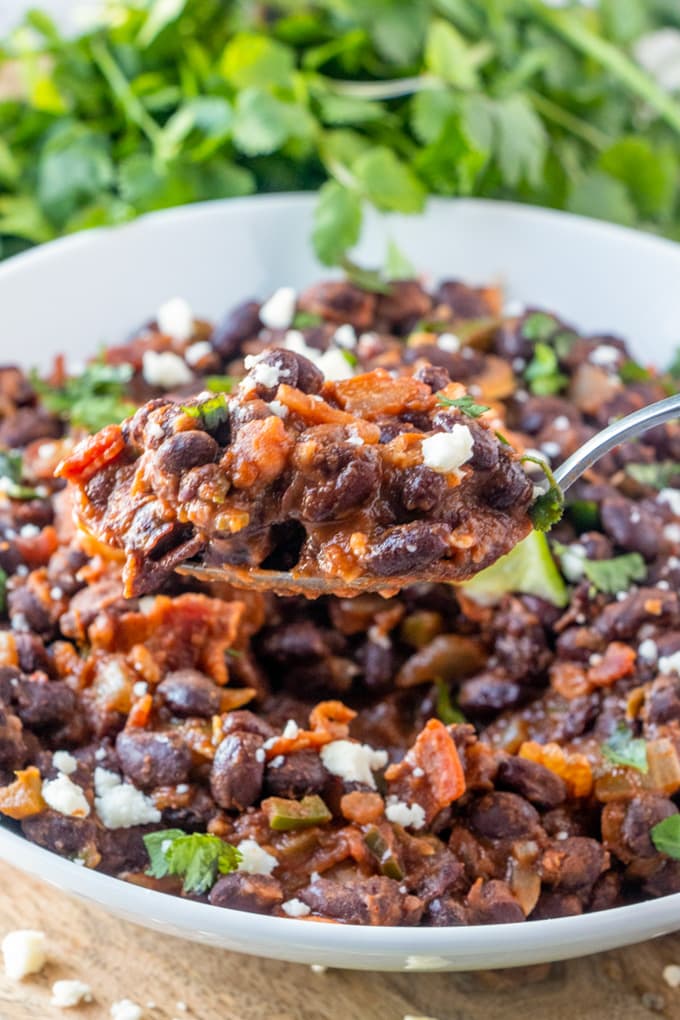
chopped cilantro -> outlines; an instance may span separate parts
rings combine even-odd
[[[181,409],[189,416],[196,419],[200,419],[207,430],[215,429],[227,419],[228,415],[228,401],[224,393],[220,393],[213,397],[199,403],[191,405],[181,405]]]
[[[562,518],[564,511],[564,494],[557,482],[550,467],[543,459],[529,455],[524,455],[521,459],[522,463],[528,462],[533,463],[540,467],[549,482],[549,487],[547,491],[538,495],[535,499],[529,511],[535,530],[543,532],[547,531]]]
[[[359,362],[357,355],[353,352],[344,348],[340,348],[340,352],[348,364],[353,368],[357,366]]]
[[[126,388],[134,372],[130,364],[111,365],[102,360],[88,363],[81,375],[68,377],[61,386],[56,388],[33,373],[31,379],[32,384],[45,408],[75,426],[94,432],[112,423],[118,423],[136,411],[135,405],[126,399]]]
[[[524,371],[524,377],[532,393],[538,396],[546,396],[558,393],[568,384],[568,378],[559,371],[559,364],[556,352],[549,346],[542,342],[536,342],[532,359]]]
[[[636,382],[648,381],[654,378],[652,373],[646,368],[632,360],[627,360],[621,366],[618,371],[619,376],[623,382],[628,384]]]
[[[655,847],[660,853],[663,853],[676,860],[680,860],[680,814],[672,814],[652,827],[650,834]]]
[[[524,338],[533,342],[544,342],[550,339],[555,332],[558,326],[557,322],[553,316],[547,313],[539,312],[535,312],[529,314],[524,320],[521,326],[521,332]]]
[[[0,613],[4,612],[6,608],[6,596],[7,578],[7,574],[4,569],[0,567]]]
[[[390,239],[388,243],[385,262],[384,275],[387,280],[410,280],[416,278],[416,271],[413,265],[410,261],[399,248],[394,241]]]
[[[455,399],[448,398],[441,394],[437,394],[437,398],[439,403],[443,406],[456,408],[469,417],[475,418],[479,417],[490,409],[488,406],[479,404],[475,402],[473,397],[467,394]]]
[[[577,334],[570,330],[560,330],[550,338],[550,342],[559,359],[563,359],[567,357],[574,343],[578,338]]]
[[[187,834],[177,828],[149,833],[143,837],[150,861],[148,875],[158,878],[174,875],[183,878],[183,892],[205,893],[211,887],[219,874],[229,874],[237,868],[242,856],[237,848],[214,835],[201,833]]]
[[[10,499],[19,500],[26,500],[38,498],[38,493],[34,488],[22,484],[23,461],[21,453],[14,451],[0,451],[0,492],[4,492]]]
[[[203,378],[203,384],[208,391],[216,393],[231,393],[238,380],[236,377],[227,375],[211,375]]]
[[[467,721],[458,707],[452,703],[450,691],[448,686],[443,679],[435,679],[435,685],[437,689],[436,710],[437,716],[444,724],[448,725],[458,723],[464,723]]]
[[[598,591],[608,594],[614,595],[629,588],[631,583],[645,579],[647,569],[644,561],[640,553],[629,553],[614,558],[601,560],[584,560],[584,575]]]
[[[673,479],[677,479],[680,475],[680,463],[669,461],[663,461],[649,464],[641,463],[630,463],[626,465],[625,471],[632,479],[640,484],[660,490],[670,486]]]
[[[346,276],[347,280],[363,290],[387,295],[391,293],[391,286],[385,281],[380,270],[373,270],[364,268],[358,265],[345,256],[341,264]]]
[[[494,433],[496,437],[502,445],[511,446],[509,441],[500,431],[495,431]]]
[[[303,311],[300,311],[295,314],[292,324],[292,328],[299,330],[316,327],[323,325],[324,321],[322,317],[316,314]]]
[[[418,322],[411,332],[415,334],[422,333],[434,333],[439,334],[443,332],[446,332],[452,329],[452,323],[442,320],[427,320],[425,319]]]
[[[603,743],[601,748],[603,756],[613,764],[631,767],[642,773],[646,774],[648,770],[647,751],[646,741],[641,738],[636,738],[628,727],[624,724],[619,724],[607,740]]]

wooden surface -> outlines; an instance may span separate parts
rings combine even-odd
[[[142,1006],[153,1001],[155,1008],[145,1008],[144,1020],[401,1020],[408,1014],[446,1020],[650,1020],[661,1016],[680,1020],[680,991],[669,988],[661,977],[665,964],[680,963],[680,935],[579,961],[514,970],[461,974],[380,974],[330,970],[315,975],[308,967],[261,960],[187,943],[110,918],[99,909],[89,908],[4,865],[0,865],[0,936],[17,927],[39,927],[47,933],[49,962],[42,974],[17,983],[0,976],[0,1020],[108,1020],[111,1002],[128,997]],[[49,1006],[51,983],[62,978],[77,978],[90,984],[96,999],[91,1004],[63,1011]],[[186,1013],[176,1003],[186,1003]]]

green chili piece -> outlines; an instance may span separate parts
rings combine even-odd
[[[364,840],[367,847],[376,858],[379,863],[382,874],[388,877],[399,881],[404,877],[402,869],[399,862],[391,850],[389,846],[377,828],[371,827],[364,836]]]
[[[283,831],[298,830],[318,825],[322,825],[331,820],[332,815],[322,798],[317,795],[304,796],[300,801],[276,797],[271,797],[262,802],[262,806],[268,817],[270,827],[277,831]]]

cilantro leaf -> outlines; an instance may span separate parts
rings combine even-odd
[[[6,596],[8,575],[4,569],[0,566],[0,613],[4,613],[6,606]]]
[[[361,200],[354,192],[333,180],[325,183],[320,190],[317,204],[315,208],[312,241],[317,255],[321,262],[327,265],[337,264],[359,240],[362,218]]]
[[[648,770],[647,751],[646,741],[641,738],[636,738],[628,727],[624,724],[619,724],[607,740],[602,744],[601,749],[603,756],[613,764],[631,767],[642,773],[646,774]]]
[[[584,560],[584,575],[598,591],[608,594],[614,595],[629,588],[631,583],[642,580],[646,577],[647,569],[642,556],[638,553],[629,553],[614,558],[602,560]]]
[[[415,278],[417,274],[414,266],[391,238],[388,243],[385,261],[384,274],[387,280],[410,280]]]
[[[541,312],[532,312],[526,316],[521,325],[521,333],[524,338],[533,342],[539,341],[545,343],[547,343],[556,331],[558,326],[557,322],[553,316],[547,313]]]
[[[154,877],[177,876],[183,878],[183,892],[205,893],[214,884],[219,874],[228,874],[235,871],[241,859],[240,850],[213,835],[200,833],[187,834],[177,828],[149,833],[143,837],[151,865],[146,873]]]
[[[136,406],[125,398],[128,383],[132,377],[133,370],[130,364],[111,365],[99,359],[88,364],[81,375],[68,377],[62,385],[56,388],[33,373],[31,379],[32,384],[45,408],[75,426],[95,432],[109,424],[118,423],[135,412]]]
[[[523,455],[520,463],[530,462],[539,466],[547,478],[549,485],[548,490],[536,496],[530,508],[529,515],[535,529],[540,532],[546,532],[563,517],[565,503],[564,493],[556,481],[553,472],[545,460],[529,455]]]
[[[660,490],[670,487],[673,481],[680,478],[680,463],[669,461],[661,461],[649,464],[643,463],[630,463],[625,465],[625,471],[632,479],[640,484]]]
[[[680,860],[680,814],[672,814],[651,828],[650,834],[652,841],[656,849],[661,853],[665,854],[674,859]]]
[[[219,392],[216,396],[195,404],[187,405],[180,405],[183,412],[195,419],[199,419],[207,430],[214,430],[228,418],[229,410],[229,402],[224,392]]]
[[[341,263],[347,279],[354,284],[364,290],[376,293],[387,294],[391,293],[391,289],[389,285],[383,278],[382,273],[378,270],[373,270],[361,267],[345,256]]]
[[[559,371],[559,364],[557,356],[553,348],[542,342],[536,342],[532,359],[524,370],[524,377],[527,382],[532,393],[538,396],[546,396],[560,392],[568,384],[568,377]]]
[[[0,450],[0,492],[4,492],[10,499],[19,500],[37,499],[38,493],[33,487],[22,484],[23,459],[21,453],[16,451]]]
[[[249,33],[239,33],[230,40],[225,49],[220,64],[220,69],[225,78],[238,88],[273,86],[285,86],[289,83],[294,67],[294,53],[289,47],[263,34]]]
[[[230,393],[238,382],[237,377],[226,375],[208,375],[202,380],[203,384],[208,391],[218,393]]]
[[[364,195],[381,210],[405,213],[420,213],[424,209],[426,193],[424,187],[410,167],[396,156],[394,152],[384,146],[376,146],[360,156],[353,162],[352,171]]]
[[[473,397],[468,394],[466,394],[458,398],[448,398],[442,394],[437,394],[437,400],[443,406],[456,408],[466,415],[473,418],[478,418],[490,409],[488,406],[476,403]],[[503,440],[506,444],[508,440]]]
[[[654,378],[652,373],[646,368],[640,365],[636,362],[632,360],[628,360],[623,363],[619,369],[619,375],[623,382],[630,383],[644,381],[648,381]]]
[[[302,330],[306,328],[313,328],[323,325],[324,319],[320,316],[316,314],[302,311],[297,311],[292,324],[292,329]]]

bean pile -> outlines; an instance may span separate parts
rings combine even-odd
[[[565,516],[548,538],[564,582],[481,601],[465,588],[432,583],[411,586],[386,599],[374,594],[306,601],[191,582],[172,573],[172,552],[193,540],[172,522],[165,535],[137,526],[155,541],[136,562],[143,588],[125,593],[121,553],[74,528],[74,487],[53,476],[85,434],[73,410],[55,405],[54,393],[70,393],[62,359],[56,360],[48,387],[13,367],[0,368],[0,578],[4,594],[0,630],[0,810],[6,823],[53,852],[138,884],[236,909],[357,924],[457,925],[512,922],[582,913],[680,891],[680,600],[680,428],[671,423],[613,451],[570,492]],[[447,280],[430,293],[417,281],[396,282],[380,295],[337,280],[295,295],[284,288],[263,304],[246,301],[213,328],[175,301],[127,342],[103,353],[105,370],[125,374],[124,398],[145,406],[123,428],[146,448],[154,444],[154,407],[164,421],[221,394],[263,364],[290,370],[293,385],[314,394],[322,380],[346,388],[358,372],[381,372],[394,382],[412,378],[432,395],[460,382],[482,409],[480,420],[454,415],[474,432],[478,470],[486,471],[485,505],[516,507],[543,475],[533,462],[525,470],[485,438],[499,431],[516,450],[556,465],[608,421],[666,395],[673,377],[637,364],[616,336],[584,336],[549,312],[503,307],[499,292]],[[181,502],[200,492],[202,471],[225,438],[209,426],[164,433],[161,420],[155,448]],[[338,513],[337,479],[345,471],[362,483],[365,457],[332,438],[318,462],[335,466],[311,491],[298,494],[314,514]],[[413,515],[428,514],[438,483],[417,473],[399,495]],[[382,445],[423,424],[383,425]],[[261,373],[253,405],[276,400]],[[89,496],[109,508],[111,488]]]

